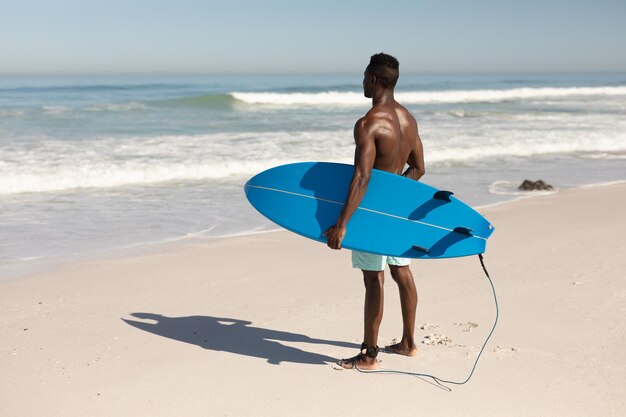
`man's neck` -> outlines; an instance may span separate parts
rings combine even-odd
[[[394,90],[392,89],[382,89],[372,96],[372,106],[393,102],[395,101],[394,94]]]

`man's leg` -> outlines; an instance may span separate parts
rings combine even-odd
[[[362,270],[365,287],[366,291],[365,295],[364,312],[364,334],[363,343],[368,347],[372,348],[377,347],[378,332],[382,321],[384,302],[384,271],[372,271]],[[361,354],[349,359],[341,360],[340,365],[345,368],[352,369],[355,365],[362,369],[378,369],[378,364],[376,358],[368,356],[362,352]]]
[[[364,311],[364,336],[363,343],[371,347],[377,347],[378,334],[383,315],[384,299],[384,271],[364,271],[363,272],[364,283],[366,289]]]
[[[414,340],[414,334],[416,314],[416,310],[418,298],[414,280],[411,272],[409,266],[401,266],[389,265],[392,277],[397,284],[399,289],[403,322],[403,332],[401,342],[386,347],[386,349],[399,354],[410,356],[416,356],[418,352]]]

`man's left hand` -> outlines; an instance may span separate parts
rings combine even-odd
[[[345,236],[346,228],[334,225],[324,232],[322,236],[327,236],[327,246],[332,249],[339,250],[341,249],[341,244]]]

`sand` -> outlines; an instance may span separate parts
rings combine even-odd
[[[361,341],[363,290],[360,272],[351,269],[349,251],[334,252],[322,245],[285,232],[167,245],[149,252],[114,253],[99,258],[73,262],[24,277],[0,281],[0,416],[371,416],[621,416],[625,415],[626,299],[626,183],[570,190],[480,209],[497,228],[489,242],[485,260],[495,284],[500,305],[500,321],[470,381],[447,392],[427,378],[393,374],[367,374],[335,368],[334,360],[353,355]],[[382,369],[436,374],[443,379],[465,380],[496,316],[493,295],[476,257],[462,259],[413,261],[412,267],[419,293],[416,338],[421,349],[417,359],[381,353]],[[402,330],[396,285],[389,278],[379,344],[390,343]]]

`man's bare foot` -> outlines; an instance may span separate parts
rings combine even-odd
[[[345,369],[355,369],[355,367],[362,370],[375,370],[379,368],[377,359],[368,357],[362,353],[351,358],[346,359],[342,359],[337,362],[338,365]]]
[[[400,342],[400,343],[389,345],[385,347],[385,352],[403,355],[406,356],[414,357],[418,355],[418,349],[414,345],[410,346],[407,344]]]

